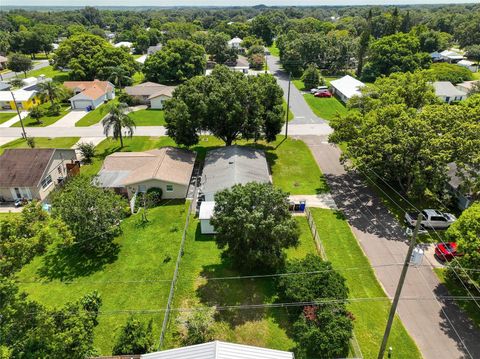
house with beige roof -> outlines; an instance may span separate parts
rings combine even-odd
[[[65,87],[73,91],[74,96],[69,99],[71,104],[72,109],[93,110],[105,102],[115,98],[115,88],[113,84],[108,81],[93,80],[95,81],[68,81],[63,84]]]
[[[163,148],[151,150],[143,152],[120,152],[114,153],[106,157],[102,167],[96,179],[96,184],[101,187],[114,189],[116,192],[132,198],[135,193],[144,192],[151,188],[161,188],[165,199],[177,199],[186,197],[192,174],[196,156],[195,152],[173,147],[163,147]]]
[[[147,82],[134,86],[129,86],[125,88],[125,92],[130,96],[134,98],[138,103],[148,105],[152,109],[163,109],[164,102],[172,97],[175,87],[173,86],[168,86],[152,82]]]

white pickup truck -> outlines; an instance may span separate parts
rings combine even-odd
[[[448,213],[443,213],[437,210],[433,209],[426,209],[421,212],[423,218],[421,224],[421,228],[432,229],[447,229],[452,223],[456,221],[456,217],[452,214]],[[418,216],[418,212],[414,213],[405,213],[405,219],[406,223],[410,226],[415,226],[417,221]]]

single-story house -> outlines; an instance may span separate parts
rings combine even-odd
[[[6,91],[10,90],[11,86],[9,83],[5,82],[0,82],[0,91]]]
[[[228,41],[228,46],[231,48],[239,50],[243,49],[241,45],[241,44],[243,41],[242,39],[238,37],[235,37]]]
[[[163,102],[171,98],[176,87],[172,86],[168,86],[152,82],[146,82],[135,86],[130,86],[125,88],[125,92],[130,96],[136,99],[139,103],[149,105],[153,109],[163,109]]]
[[[360,89],[365,86],[365,84],[349,75],[347,75],[339,79],[330,82],[332,93],[338,96],[343,102],[347,102],[349,100],[354,96],[361,96],[361,92]]]
[[[49,82],[53,80],[51,78],[47,78],[44,74],[41,75],[37,77],[29,77],[22,80],[22,85],[23,85],[22,89],[28,91],[38,91],[38,85],[45,82]]]
[[[265,73],[265,71],[261,70],[260,71],[254,70],[250,70],[250,66],[248,60],[245,56],[239,55],[235,61],[230,63],[225,63],[224,65],[228,67],[231,71],[241,72],[246,75],[258,75],[258,73]],[[217,64],[218,63],[212,62],[208,62],[207,65],[206,76],[208,76],[212,73],[213,69]]]
[[[131,49],[133,47],[133,43],[131,42],[124,41],[116,43],[115,42],[114,47],[120,48],[118,47],[125,47],[129,49]]]
[[[447,166],[449,167],[448,175],[449,179],[447,187],[448,189],[453,195],[456,201],[457,207],[462,210],[464,210],[472,204],[474,200],[472,190],[466,187],[463,178],[459,176],[457,166],[455,163],[451,163]]]
[[[53,189],[67,177],[75,173],[75,169],[79,169],[76,154],[74,149],[6,149],[0,157],[0,201],[13,201],[24,198],[29,199],[45,200]]]
[[[450,50],[445,50],[441,52],[440,53],[441,59],[444,61],[451,63],[456,63],[459,61],[464,59],[464,56],[460,52],[455,49],[448,49]]]
[[[220,148],[208,151],[205,160],[202,177],[202,182],[200,191],[200,195],[204,197],[204,201],[201,202],[199,216],[202,234],[211,234],[215,233],[214,227],[210,224],[210,220],[213,215],[214,203],[214,197],[217,192],[231,187],[237,184],[245,184],[250,182],[271,183],[269,168],[264,151],[255,148],[238,146],[234,145]]]
[[[103,81],[96,80],[92,81],[66,81],[63,85],[67,88],[73,90],[74,96],[69,99],[71,104],[71,109],[86,109],[93,110],[105,102],[115,98],[115,88],[113,84],[108,81]]]
[[[449,103],[453,101],[460,101],[466,99],[467,95],[466,93],[457,89],[451,82],[445,81],[437,81],[432,84],[435,90],[436,95],[442,102]]]
[[[158,43],[160,44],[158,44],[154,46],[149,46],[147,50],[147,55],[151,55],[161,50],[162,48],[162,44]]]
[[[457,84],[456,87],[459,90],[464,92],[468,94],[471,91],[475,84],[480,84],[480,80],[475,80],[473,81],[467,81]]]
[[[461,60],[457,62],[458,67],[459,66],[461,66],[466,68],[473,72],[477,72],[479,68],[478,64],[474,62],[467,60]]]
[[[22,89],[18,90],[10,91],[0,91],[0,109],[10,109],[14,110],[18,107],[19,110],[29,110],[32,106],[37,105],[41,102],[37,95],[37,91],[29,91]],[[15,99],[15,103],[13,99],[13,98]]]
[[[101,187],[114,189],[118,193],[125,195],[131,198],[138,192],[145,192],[150,188],[161,188],[165,199],[177,199],[186,197],[191,178],[196,156],[194,152],[173,147],[161,147],[163,148],[140,152],[120,152],[114,153],[106,157],[102,167],[96,179],[96,184]]]
[[[0,70],[6,69],[7,68],[8,58],[4,56],[1,56],[0,54]]]
[[[141,355],[141,359],[227,359],[294,359],[294,354],[290,352],[239,344],[217,341],[214,341],[206,343],[188,346],[180,348],[165,350]]]

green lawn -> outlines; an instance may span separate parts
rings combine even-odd
[[[473,73],[473,76],[474,80],[480,80],[480,72],[477,72]]]
[[[85,127],[94,125],[101,121],[106,114],[104,105],[102,105],[87,113],[85,116],[75,123],[75,127]]]
[[[288,115],[288,121],[291,121],[294,117],[294,116],[291,110],[289,108]],[[283,99],[283,104],[282,104],[284,112],[284,114],[287,109],[287,104],[284,98]]]
[[[135,122],[136,126],[165,126],[164,112],[163,110],[145,109],[147,110],[142,110],[131,112],[130,111],[129,115]]]
[[[1,124],[9,120],[18,114],[15,112],[3,112],[1,113],[0,114],[0,124]]]
[[[101,355],[110,355],[119,327],[125,323],[130,314],[111,311],[132,310],[159,310],[166,307],[167,300],[181,238],[186,212],[185,202],[170,202],[166,205],[149,210],[148,215],[149,223],[142,226],[140,213],[125,220],[122,224],[123,233],[115,241],[117,248],[111,255],[87,262],[79,257],[74,248],[69,250],[51,246],[46,255],[36,258],[17,275],[20,282],[42,281],[42,283],[21,283],[21,289],[27,292],[30,298],[50,307],[60,306],[66,302],[76,300],[85,294],[97,290],[103,299],[99,323],[95,331],[95,345]],[[153,319],[155,338],[158,338],[164,312],[136,315],[146,321]],[[68,284],[64,281],[74,281]]]
[[[38,121],[28,116],[24,120],[23,118],[23,123],[25,127],[45,127],[50,125],[54,123],[64,116],[68,113],[70,109],[70,105],[65,104],[61,104],[61,110],[59,115],[51,116],[43,115]],[[39,106],[46,112],[50,106],[50,103],[45,103]],[[21,127],[20,120],[14,124],[10,127]]]
[[[278,57],[280,56],[280,52],[276,45],[275,41],[272,45],[273,46],[268,47],[268,49],[271,55]]]
[[[342,115],[346,114],[347,110],[343,103],[335,97],[327,98],[317,98],[311,94],[305,94],[304,97],[307,103],[315,114],[320,117],[326,120],[331,120],[338,115]]]
[[[277,299],[273,278],[264,278],[229,280],[208,280],[208,277],[214,277],[235,276],[240,274],[231,267],[229,263],[221,258],[221,252],[215,244],[214,237],[200,234],[198,219],[194,219],[190,224],[187,236],[184,255],[180,266],[179,279],[174,299],[174,307],[193,307],[200,304],[208,306],[271,303]],[[290,327],[286,310],[279,308],[262,308],[254,310],[232,310],[220,312],[215,323],[215,339],[283,350],[291,350],[295,348],[296,344],[287,334]],[[308,253],[316,253],[314,244],[305,217],[296,217],[302,232],[299,246],[295,249],[286,250],[288,258],[302,258]],[[176,334],[175,314],[173,311],[167,334],[167,347],[175,347],[181,345]]]
[[[441,283],[443,283],[447,288],[450,296],[467,296],[468,298],[468,293],[463,286],[459,285],[458,281],[453,281],[450,279],[445,278],[444,271],[446,270],[442,268],[435,268],[434,270],[438,277]],[[474,301],[466,300],[456,300],[455,302],[460,308],[466,312],[466,313],[475,324],[480,329],[480,312],[477,305]]]
[[[27,77],[37,77],[41,75],[45,75],[47,78],[51,78],[56,82],[63,82],[68,80],[69,78],[69,73],[58,70],[54,70],[52,66],[46,66],[46,67],[36,70],[34,70],[27,72]]]
[[[283,136],[278,136],[277,140],[269,144],[260,141],[256,146],[263,148],[267,151],[267,159],[271,167],[274,186],[275,185],[292,194],[315,194],[328,191],[328,187],[323,176],[316,163],[310,151],[303,141],[290,139],[283,141]],[[120,149],[119,142],[111,139],[107,139],[101,142],[96,148],[97,154],[92,164],[82,166],[82,172],[91,175],[95,175],[100,170],[104,158],[110,154],[119,151],[127,152],[132,151],[143,151],[164,146],[175,146],[175,143],[168,137],[148,137],[137,136],[124,139],[124,148]],[[202,136],[200,143],[191,149],[197,151],[200,157],[204,157],[208,148],[223,147],[224,143],[212,136]],[[255,144],[244,141],[239,141],[238,144],[256,145]]]
[[[35,148],[71,148],[79,139],[79,137],[59,137],[55,138],[39,137],[35,137]],[[18,139],[1,146],[0,147],[0,155],[4,149],[21,148],[29,148],[26,142],[26,140],[22,139]]]
[[[311,210],[321,239],[329,260],[342,274],[346,279],[350,292],[350,297],[355,298],[378,297],[386,297],[385,293],[377,280],[368,260],[363,253],[348,224],[341,213],[329,210],[312,208]],[[390,307],[390,301],[357,302],[351,303],[348,306],[356,318],[354,328],[356,336],[361,348],[364,358],[372,358],[377,356],[380,343],[382,339]],[[388,345],[392,347],[395,358],[421,358],[420,352],[397,316],[394,322]],[[363,269],[343,271],[340,269],[345,267],[356,268],[363,268]]]
[[[132,75],[133,85],[135,85],[139,84],[143,82],[145,78],[145,74],[144,76],[143,72],[139,71],[139,72],[134,73],[133,77]]]

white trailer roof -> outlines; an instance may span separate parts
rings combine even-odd
[[[330,85],[347,97],[349,99],[356,95],[361,97],[361,92],[358,90],[362,87],[366,85],[365,84],[349,75],[347,75],[339,79],[331,81]]]

